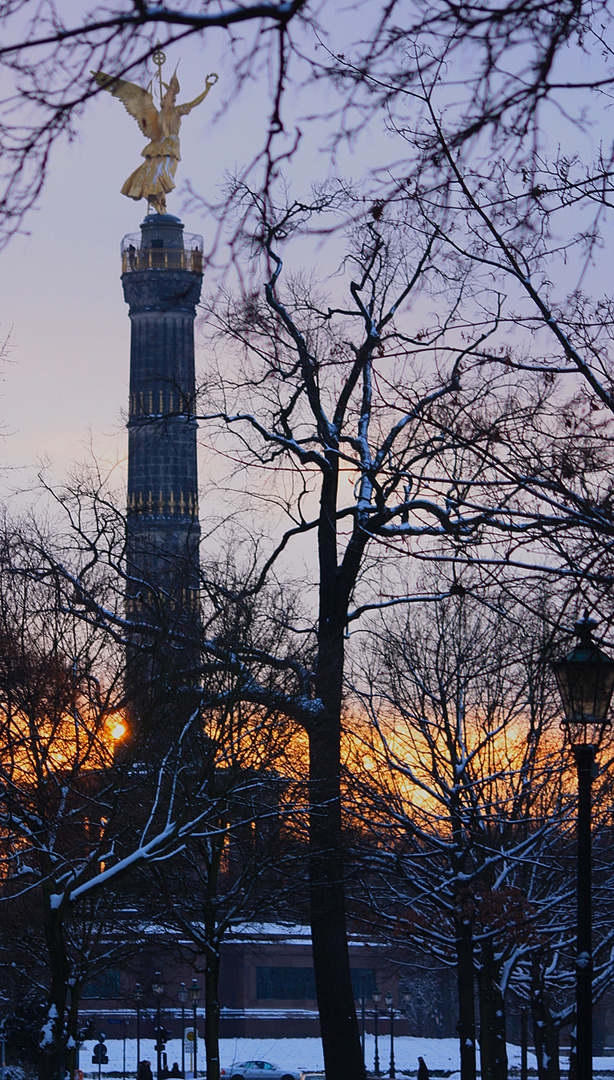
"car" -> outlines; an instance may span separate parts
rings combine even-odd
[[[229,1076],[230,1080],[303,1080],[305,1070],[282,1068],[269,1062],[257,1060],[246,1061],[233,1063],[230,1068],[221,1070],[221,1075]]]

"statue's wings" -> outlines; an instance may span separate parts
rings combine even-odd
[[[150,92],[138,85],[122,79],[106,74],[101,71],[91,71],[92,76],[99,86],[120,99],[127,111],[137,122],[142,132],[148,139],[153,140],[162,138],[162,133],[159,122],[159,114]]]

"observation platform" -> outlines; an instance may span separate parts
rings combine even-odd
[[[202,276],[204,243],[203,237],[197,234],[185,233],[183,223],[173,215],[150,214],[143,220],[140,233],[126,234],[121,243],[122,274],[154,270],[162,270],[185,271]]]

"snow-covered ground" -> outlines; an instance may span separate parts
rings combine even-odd
[[[317,1071],[324,1068],[320,1040],[316,1038],[286,1039],[238,1039],[221,1039],[221,1066],[228,1069],[233,1061],[251,1059],[267,1060],[288,1068],[303,1068],[310,1071]],[[405,1071],[417,1072],[418,1056],[422,1056],[430,1070],[450,1073],[452,1080],[458,1076],[459,1063],[458,1042],[454,1039],[423,1039],[403,1036],[395,1038],[394,1047],[397,1078]],[[108,1037],[106,1041],[109,1063],[101,1067],[102,1076],[113,1073],[122,1075],[124,1064],[123,1040]],[[93,1041],[87,1041],[81,1049],[80,1066],[86,1077],[98,1078],[98,1066],[92,1064]],[[594,1079],[614,1077],[614,1057],[594,1058]],[[380,1070],[383,1077],[388,1075],[390,1060],[390,1039],[382,1035],[379,1039]],[[127,1039],[125,1045],[125,1073],[134,1075],[136,1067],[136,1040]],[[155,1078],[156,1066],[156,1053],[153,1040],[141,1038],[141,1060],[149,1059]],[[167,1057],[169,1068],[176,1062],[181,1066],[181,1040],[170,1040],[167,1045]],[[508,1058],[511,1076],[518,1076],[520,1068],[520,1047],[508,1044]],[[374,1037],[368,1034],[366,1044],[366,1061],[368,1070],[374,1067]],[[199,1042],[198,1071],[200,1078],[204,1075],[204,1044]],[[567,1054],[561,1053],[562,1077],[567,1074]],[[535,1057],[529,1052],[528,1064],[530,1070],[536,1068]],[[190,1070],[190,1056],[186,1051],[186,1072]]]
[[[254,1038],[221,1039],[220,1056],[222,1067],[229,1067],[235,1060],[256,1059],[267,1060],[285,1067],[303,1068],[315,1071],[323,1069],[321,1042],[316,1038],[255,1039]],[[458,1070],[458,1041],[454,1039],[435,1040],[405,1037],[397,1037],[394,1044],[396,1071],[407,1069],[417,1071],[419,1055],[423,1056],[429,1068],[441,1070]],[[102,1076],[110,1072],[123,1072],[123,1041],[107,1037],[109,1064],[102,1066]],[[99,1068],[91,1063],[94,1041],[87,1041],[81,1049],[80,1066],[84,1074],[97,1077]],[[390,1057],[390,1040],[386,1035],[378,1039],[381,1074],[388,1074]],[[166,1049],[169,1068],[176,1062],[181,1066],[181,1040],[169,1040]],[[149,1059],[155,1076],[156,1064],[156,1053],[153,1040],[141,1039],[141,1059]],[[136,1065],[136,1041],[128,1039],[126,1043],[126,1072],[134,1074]],[[368,1034],[366,1042],[366,1060],[368,1068],[374,1068],[374,1037]],[[199,1073],[205,1068],[204,1045],[201,1041],[198,1048]],[[190,1057],[186,1052],[186,1070],[190,1069]],[[517,1057],[516,1048],[510,1046],[510,1052]]]
[[[324,1068],[320,1040],[316,1038],[286,1039],[221,1039],[221,1066],[228,1068],[234,1061],[252,1058],[271,1061],[284,1067],[304,1068],[315,1071]],[[396,1070],[398,1075],[405,1070],[417,1072],[419,1055],[423,1057],[429,1069],[456,1074],[459,1068],[458,1042],[454,1039],[428,1039],[408,1037],[397,1037],[394,1044]],[[123,1040],[107,1037],[109,1064],[101,1066],[102,1075],[123,1072]],[[98,1066],[92,1064],[93,1041],[87,1041],[81,1049],[80,1066],[86,1076],[98,1077]],[[390,1059],[390,1039],[382,1035],[379,1039],[380,1068],[382,1075],[388,1075]],[[136,1040],[126,1039],[125,1066],[127,1074],[134,1075],[136,1064]],[[595,1058],[595,1075],[614,1076],[614,1058]],[[181,1066],[181,1040],[171,1040],[167,1045],[167,1057],[169,1068],[176,1062]],[[141,1058],[150,1060],[155,1077],[156,1057],[153,1040],[141,1039]],[[509,1069],[518,1076],[520,1064],[520,1048],[508,1044]],[[366,1050],[367,1067],[372,1069],[374,1064],[374,1037],[367,1035]],[[204,1072],[204,1044],[200,1041],[198,1058],[199,1074]],[[529,1068],[535,1068],[535,1058],[529,1053]],[[566,1074],[566,1056],[562,1055],[562,1073]],[[186,1052],[186,1070],[190,1069],[190,1057]]]

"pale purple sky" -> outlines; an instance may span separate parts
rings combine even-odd
[[[28,484],[38,461],[49,460],[51,478],[60,482],[73,463],[89,459],[90,435],[96,454],[108,463],[125,458],[127,441],[122,413],[127,401],[130,325],[120,283],[120,242],[125,233],[137,232],[147,209],[145,201],[131,201],[119,193],[124,180],[141,163],[140,153],[146,141],[120,101],[103,92],[88,108],[79,126],[79,136],[73,143],[56,146],[48,182],[38,206],[25,221],[29,235],[15,237],[2,256],[2,301],[1,338],[10,333],[9,363],[5,364],[0,389],[5,432],[2,455],[9,466],[8,487],[17,490]],[[266,73],[220,115],[220,107],[232,94],[232,63],[212,36],[206,44],[194,41],[167,50],[166,75],[179,59],[180,101],[192,100],[203,88],[207,74],[218,70],[220,79],[205,102],[184,119],[181,134],[182,159],[176,175],[177,189],[168,198],[168,211],[181,217],[188,231],[213,235],[212,224],[196,209],[184,213],[182,188],[187,180],[207,198],[218,199],[225,174],[245,165],[262,146],[269,103]],[[316,147],[307,140],[303,154],[313,158]]]
[[[10,468],[4,484],[16,491],[28,485],[38,461],[49,460],[51,479],[60,483],[73,463],[89,458],[90,435],[96,455],[108,464],[125,459],[127,441],[122,414],[126,404],[129,369],[129,320],[121,289],[119,246],[124,233],[136,232],[146,212],[146,202],[137,203],[119,194],[123,182],[139,163],[145,140],[119,101],[102,92],[89,108],[79,125],[79,136],[73,143],[56,146],[49,178],[40,203],[25,223],[30,235],[16,237],[2,256],[0,341],[10,332],[11,346],[0,389],[6,437],[3,442],[4,459]],[[182,160],[177,171],[177,190],[169,197],[168,210],[182,217],[188,231],[212,235],[211,223],[197,211],[183,212],[181,188],[188,180],[208,198],[218,199],[225,172],[244,166],[262,146],[270,100],[266,71],[220,114],[223,103],[233,97],[233,65],[225,49],[225,37],[221,32],[167,50],[167,74],[179,60],[180,101],[190,100],[202,90],[207,73],[218,71],[220,80],[204,103],[184,120],[181,136]],[[301,121],[307,115],[324,111],[333,104],[312,86],[299,87],[287,101],[287,118],[299,122],[305,136],[295,162],[287,168],[304,195],[310,181],[331,172],[357,178],[371,165],[403,153],[384,131],[384,120],[371,126],[363,143],[344,151],[334,166],[322,151],[324,127]],[[582,134],[572,126],[570,150],[593,148],[601,134],[597,129]],[[342,21],[342,9],[335,9],[335,16]],[[142,83],[152,77],[143,70]]]

